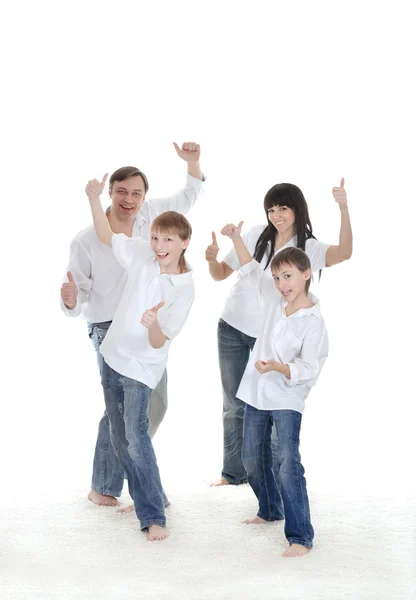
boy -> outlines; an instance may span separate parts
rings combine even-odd
[[[156,459],[148,431],[148,409],[151,392],[157,385],[165,370],[170,343],[183,327],[194,299],[194,287],[191,270],[183,257],[192,233],[190,224],[183,215],[173,211],[162,213],[152,223],[150,244],[138,238],[130,238],[123,234],[114,234],[102,208],[100,198],[107,176],[100,182],[91,180],[86,187],[98,239],[103,243],[112,247],[114,255],[127,272],[127,283],[110,328],[100,348],[103,357],[102,380],[106,409],[110,423],[111,440],[116,454],[127,474],[129,489],[142,530],[147,531],[148,541],[162,540],[167,537],[164,510],[165,498],[161,483]]]
[[[248,474],[248,481],[259,501],[259,510],[256,517],[244,522],[249,523],[263,523],[281,518],[279,511],[280,494],[273,471],[270,439],[272,424],[276,426],[278,441],[279,483],[285,514],[285,534],[290,547],[283,553],[284,557],[302,556],[312,548],[314,532],[310,519],[310,512],[303,467],[300,461],[299,440],[302,414],[306,397],[316,381],[328,354],[328,339],[324,321],[320,313],[319,302],[309,291],[311,276],[311,266],[308,256],[299,248],[289,247],[276,254],[271,263],[272,276],[279,294],[270,295],[259,264],[252,259],[240,235],[242,222],[238,227],[227,225],[221,232],[233,240],[240,263],[240,276],[253,278],[253,284],[262,288],[266,301],[265,314],[262,327],[237,393],[238,398],[246,403],[243,434],[243,462]]]

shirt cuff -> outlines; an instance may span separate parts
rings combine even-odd
[[[286,377],[286,384],[289,386],[293,386],[299,383],[299,373],[297,368],[294,364],[290,363],[288,363],[288,364],[290,371],[290,379]]]
[[[241,267],[240,266],[239,273],[243,276],[244,276],[254,271],[259,269],[260,267],[259,263],[254,259],[253,259],[248,263],[247,263]]]
[[[186,181],[187,185],[189,185],[193,187],[202,187],[204,182],[206,181],[206,178],[204,174],[202,174],[203,178],[201,181],[199,178],[196,178],[188,173],[187,173],[186,177]]]
[[[74,308],[72,309],[67,308],[63,302],[62,298],[60,298],[61,308],[65,315],[71,317],[78,317],[81,313],[81,304],[80,299],[78,293],[76,304]]]

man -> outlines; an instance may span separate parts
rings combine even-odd
[[[98,364],[101,374],[102,362],[99,348],[109,328],[126,283],[127,276],[125,271],[115,258],[111,249],[99,242],[92,225],[77,234],[70,245],[70,257],[67,269],[68,281],[63,284],[61,290],[61,308],[67,316],[76,317],[82,315],[87,319],[89,335],[96,351]],[[146,176],[136,167],[123,167],[112,173],[109,182],[109,191],[111,206],[106,212],[113,233],[123,233],[130,237],[139,237],[150,240],[150,227],[154,218],[169,209],[184,214],[191,209],[202,190],[204,178],[200,166],[200,146],[194,142],[186,142],[180,147],[174,142],[176,152],[188,165],[186,185],[173,196],[162,199],[145,200],[149,186]],[[93,466],[92,485],[88,498],[97,505],[114,506],[118,504],[117,497],[121,495],[125,471],[117,459],[110,441],[109,421],[106,412],[100,421]],[[149,411],[149,433],[152,438],[162,421],[167,408],[166,372],[152,394]]]

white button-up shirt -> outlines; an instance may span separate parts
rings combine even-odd
[[[194,285],[191,271],[178,275],[162,274],[149,243],[139,238],[130,238],[123,234],[115,234],[112,238],[112,246],[115,257],[127,273],[127,282],[112,323],[100,347],[100,351],[108,365],[120,374],[141,382],[154,389],[161,378],[166,366],[169,347],[173,339],[180,331],[185,323],[194,299]],[[158,310],[158,322],[163,332],[168,338],[163,347],[156,349],[151,346],[148,339],[148,329],[140,323],[142,314],[162,301],[166,303]]]
[[[262,306],[260,290],[250,281],[239,273],[225,305],[221,318],[231,326],[247,335],[254,337],[258,336],[264,314]],[[327,250],[330,245],[311,238],[306,240],[305,251],[310,260],[313,273],[325,268],[325,259]],[[244,243],[253,257],[257,240],[265,228],[265,224],[252,227],[243,237]],[[236,272],[239,268],[239,261],[234,247],[222,260]],[[271,286],[273,282],[271,274],[270,265],[264,270],[269,252],[268,247],[260,264],[263,270],[264,277],[268,280]],[[285,248],[297,246],[297,236],[295,236],[283,246],[277,250],[275,254]]]
[[[99,242],[92,224],[77,234],[70,245],[70,257],[66,272],[71,271],[78,290],[77,303],[73,310],[68,309],[61,300],[61,308],[67,316],[76,317],[82,314],[88,321],[98,323],[112,320],[114,316],[127,281],[127,272],[116,259],[111,248]],[[155,199],[145,200],[138,213],[133,226],[132,236],[150,240],[151,224],[154,219],[163,212],[170,210],[185,214],[192,208],[203,189],[203,181],[188,174],[185,187],[173,196],[162,199]]]
[[[305,400],[316,381],[328,355],[328,337],[324,321],[320,312],[319,301],[313,294],[308,294],[314,307],[301,309],[287,317],[285,310],[287,303],[275,288],[273,299],[269,295],[266,301],[265,316],[257,339],[237,393],[238,398],[260,410],[275,410],[290,409],[303,413]],[[289,379],[275,370],[262,374],[254,367],[257,360],[267,361],[271,359],[289,366],[291,375]],[[258,282],[257,272],[260,266],[254,260],[241,268],[243,276]]]

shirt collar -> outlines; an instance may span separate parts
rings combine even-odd
[[[291,315],[287,316],[287,318],[296,318],[311,315],[315,315],[320,316],[320,306],[319,299],[313,294],[310,292],[308,293],[309,299],[313,302],[313,306],[309,308],[304,308],[300,309]],[[285,309],[288,303],[283,300],[282,303],[282,309],[285,316],[286,316]]]

